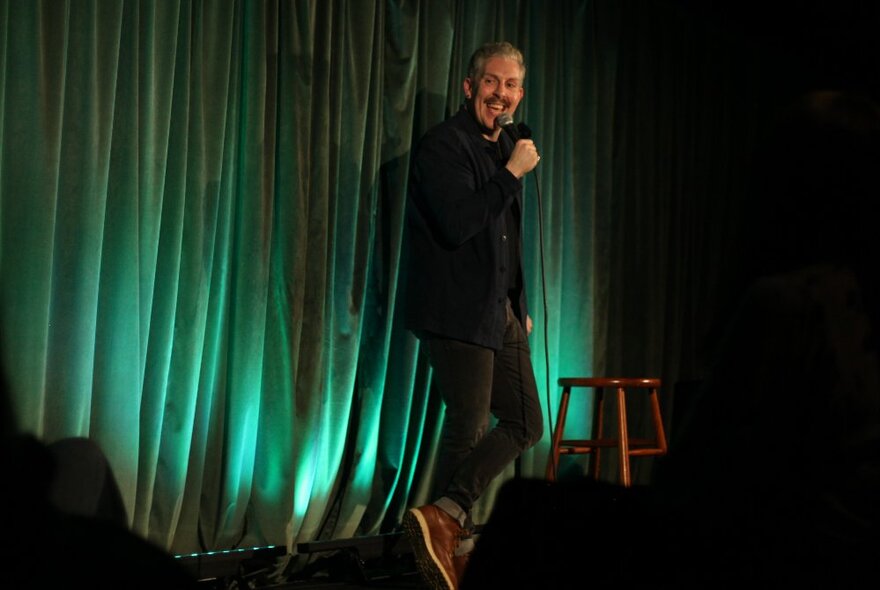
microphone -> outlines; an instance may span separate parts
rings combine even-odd
[[[495,122],[497,126],[505,131],[515,144],[522,137],[516,124],[514,123],[513,118],[508,112],[503,112],[496,117]]]

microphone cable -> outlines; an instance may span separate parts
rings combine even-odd
[[[549,334],[548,328],[549,320],[545,265],[545,255],[543,209],[537,166],[530,171],[533,176],[537,199],[540,273],[544,319],[543,328],[545,343],[544,349],[545,363],[545,394],[547,405],[547,420],[549,431],[549,435],[552,439],[554,432],[550,393],[550,377]],[[528,126],[524,123],[514,124],[512,117],[509,113],[503,112],[496,120],[498,125],[508,134],[515,144],[520,139],[531,139],[532,133]],[[554,474],[557,469],[554,456],[548,459],[554,462],[553,468]]]
[[[545,358],[545,395],[547,403],[547,418],[549,434],[552,440],[554,433],[550,393],[550,369],[549,346],[549,334],[548,330],[549,318],[547,299],[547,288],[546,284],[545,259],[543,209],[539,178],[535,167],[532,171],[536,193],[538,217],[539,250],[540,272],[544,318],[543,325],[545,344],[544,348]],[[553,468],[555,474],[557,467],[554,463]],[[554,456],[549,459],[554,462]]]

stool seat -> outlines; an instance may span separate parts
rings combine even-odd
[[[546,478],[552,482],[557,478],[559,455],[580,454],[592,454],[591,473],[596,480],[599,476],[601,449],[616,447],[619,454],[621,483],[626,487],[631,486],[630,457],[637,456],[666,455],[667,443],[659,406],[658,391],[661,386],[661,380],[656,378],[604,377],[568,377],[558,379],[558,384],[563,388],[546,471]],[[563,435],[572,388],[589,388],[595,390],[592,438],[587,439],[564,439]],[[653,438],[637,438],[629,436],[626,411],[626,391],[646,393],[649,398],[652,422],[655,430]],[[617,436],[605,437],[603,427],[604,396],[606,388],[617,391]]]

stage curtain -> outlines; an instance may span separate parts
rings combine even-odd
[[[87,436],[104,449],[120,487],[132,529],[175,553],[309,541],[394,530],[406,507],[426,501],[443,409],[417,341],[401,324],[406,235],[405,198],[411,148],[423,132],[459,108],[467,58],[483,40],[508,39],[524,51],[528,68],[519,118],[531,126],[542,163],[525,181],[524,242],[534,364],[546,414],[556,415],[556,377],[619,371],[674,378],[696,366],[701,333],[721,280],[709,249],[725,239],[733,222],[727,206],[737,190],[738,146],[726,147],[716,132],[750,120],[737,100],[755,89],[737,65],[712,61],[729,46],[707,35],[692,37],[686,18],[662,3],[630,1],[301,0],[285,1],[81,0],[0,1],[0,308],[2,357],[19,429],[46,441]],[[521,459],[522,475],[543,474],[550,423],[543,441]],[[477,505],[477,521],[486,519],[499,484],[514,474],[511,466]],[[719,163],[728,176],[708,175],[699,158]]]

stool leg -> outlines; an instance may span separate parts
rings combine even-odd
[[[604,397],[604,390],[601,386],[595,389],[595,398],[593,422],[593,430],[591,434],[591,438],[596,439],[601,439],[603,435]],[[601,446],[594,446],[589,453],[592,455],[591,464],[591,474],[593,479],[598,481],[600,473],[601,459]]]
[[[567,413],[570,393],[570,387],[565,387],[562,393],[559,410],[557,417],[557,421],[554,429],[545,477],[550,481],[555,481],[557,476],[560,451],[560,445],[563,435],[563,431]]]
[[[628,432],[626,420],[625,392],[623,387],[617,388],[618,406],[618,426],[620,465],[621,478],[624,487],[630,487],[631,481],[629,459],[629,447]]]
[[[649,393],[653,420],[657,435],[657,446],[660,450],[661,454],[667,454],[667,442],[659,405],[657,388],[652,388]]]

